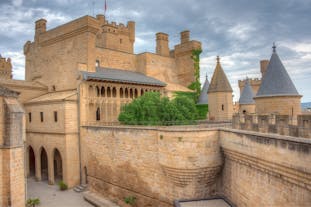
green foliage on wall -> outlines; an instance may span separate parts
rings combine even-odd
[[[171,100],[166,97],[161,97],[160,93],[156,92],[149,92],[134,100],[130,103],[122,107],[122,111],[117,119],[123,124],[130,125],[173,125],[194,124],[197,117],[197,110],[195,104],[193,100],[187,97],[183,96],[178,96]]]
[[[198,113],[198,119],[201,120],[207,119],[208,105],[209,104],[202,104],[200,105],[196,105],[196,106]]]
[[[195,91],[195,95],[196,99],[196,102],[200,94],[201,89],[200,78],[200,55],[202,52],[202,50],[201,49],[197,49],[192,51],[192,55],[191,57],[194,62],[194,70],[195,81],[191,83],[188,87],[190,89]]]

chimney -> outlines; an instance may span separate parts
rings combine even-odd
[[[260,70],[263,78],[264,74],[265,75],[269,62],[269,60],[261,60],[260,63]]]
[[[156,54],[163,56],[169,56],[169,52],[168,39],[168,34],[162,33],[160,32],[156,34]]]
[[[187,30],[185,31],[184,31],[180,33],[181,37],[181,44],[185,43],[190,41],[190,32],[191,31]]]

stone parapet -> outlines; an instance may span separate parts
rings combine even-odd
[[[290,136],[299,137],[311,138],[311,115],[298,115],[297,118],[287,115],[273,115],[275,114],[267,115],[261,115],[251,114],[247,115],[243,114],[234,114],[233,117],[232,126],[234,129],[238,129],[254,131],[265,133],[273,133]]]

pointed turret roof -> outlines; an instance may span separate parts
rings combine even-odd
[[[199,97],[197,104],[208,104],[208,97],[207,92],[209,87],[209,83],[208,78],[206,75],[206,79],[205,81]]]
[[[239,104],[255,104],[254,98],[253,100],[254,95],[253,91],[249,82],[249,79],[247,78],[245,83],[244,88],[242,92],[239,100]]]
[[[265,74],[262,80],[262,82],[258,91],[256,95],[256,97],[277,96],[299,96],[299,94],[294,85],[291,79],[281,61],[277,53],[276,52],[276,47],[277,46],[273,45],[273,52]]]
[[[233,91],[229,82],[226,75],[223,70],[220,63],[220,59],[218,55],[217,57],[217,62],[215,70],[212,77],[211,82],[209,86],[208,93],[215,92],[233,92]]]

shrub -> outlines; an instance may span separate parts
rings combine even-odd
[[[131,206],[135,205],[136,201],[136,197],[132,196],[127,196],[129,197],[125,197],[124,200],[125,203],[131,205]]]
[[[61,191],[67,190],[68,188],[67,183],[66,185],[63,181],[59,181],[58,184],[59,187]]]
[[[27,201],[27,207],[35,207],[35,206],[40,204],[40,202],[39,198],[29,198]]]

